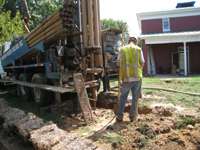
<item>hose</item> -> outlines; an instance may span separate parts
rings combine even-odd
[[[109,122],[100,129],[96,132],[99,132],[101,131],[110,124],[116,117],[116,114]]]

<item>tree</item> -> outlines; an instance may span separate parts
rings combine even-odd
[[[25,32],[22,25],[20,13],[18,11],[16,14],[14,18],[12,20],[11,17],[11,11],[6,11],[8,12],[1,12],[0,15],[0,21],[1,19],[0,24],[0,45],[7,41],[12,41],[12,39],[13,35],[17,34],[19,35],[23,35]]]
[[[35,28],[41,22],[42,18],[47,17],[45,16],[50,15],[58,9],[62,7],[62,0],[26,0],[29,10],[31,18],[30,21],[29,26],[30,24],[31,29]],[[19,11],[22,16],[22,18],[26,17],[26,13],[25,13],[23,5],[22,0],[6,0],[5,3],[1,9],[3,12],[7,12],[9,9],[11,12],[11,18],[14,18],[17,11]],[[4,0],[0,0],[2,1]]]
[[[139,36],[138,39],[138,46],[142,48],[142,40]]]
[[[109,19],[105,19],[101,20],[101,26],[102,30],[111,28],[120,29],[119,26],[123,23],[125,23],[121,20],[117,20]],[[129,37],[129,28],[127,24],[126,24],[124,28],[124,44],[125,46],[127,42]]]

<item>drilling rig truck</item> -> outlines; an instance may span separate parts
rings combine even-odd
[[[73,73],[82,73],[85,83],[86,88],[90,88],[93,96],[94,104],[97,98],[96,94],[97,90],[100,85],[100,79],[103,79],[103,86],[104,91],[110,89],[109,82],[109,75],[117,70],[115,63],[117,58],[116,54],[118,51],[118,44],[122,31],[119,29],[107,29],[101,31],[100,22],[99,0],[65,0],[63,3],[63,7],[54,12],[52,15],[43,19],[40,25],[31,31],[28,26],[29,16],[27,5],[25,0],[23,0],[27,16],[22,22],[24,27],[27,32],[27,36],[22,36],[14,35],[13,40],[9,44],[9,48],[5,48],[5,43],[1,48],[1,61],[2,69],[0,82],[4,83],[11,82],[16,83],[18,88],[18,92],[25,101],[33,97],[35,101],[38,105],[43,106],[50,104],[52,95],[55,97],[56,104],[61,102],[60,94],[68,92],[75,91],[75,87],[73,84]]]

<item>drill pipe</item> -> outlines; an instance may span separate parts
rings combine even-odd
[[[62,39],[60,37],[64,35],[67,37],[67,35],[68,37],[71,33],[72,32],[65,28],[63,29],[62,29],[59,31],[55,33],[49,37],[43,40],[43,41],[45,44],[49,44],[54,41],[56,40],[54,39]]]
[[[39,34],[35,37],[29,41],[28,40],[28,44],[31,44],[32,43],[43,36],[47,33],[49,32],[58,26],[65,22],[65,21],[63,18],[61,19],[60,20],[56,22],[45,30],[44,30]]]
[[[88,46],[88,37],[87,22],[87,1],[86,0],[82,0],[82,15],[83,29],[83,41],[84,45],[83,43],[84,47],[84,48]]]
[[[98,12],[98,4],[97,0],[94,0],[93,3],[94,7],[93,5],[94,9],[93,7],[94,17],[95,15],[94,20],[94,32],[95,42],[95,46],[100,46],[100,31],[99,33],[100,29],[100,22]]]
[[[94,45],[94,36],[93,21],[93,15],[92,4],[92,0],[88,0],[87,2],[88,10],[88,15],[89,29],[89,47],[93,47]]]
[[[58,14],[53,18],[47,22],[47,23],[43,25],[29,37],[25,39],[27,40],[25,41],[30,41],[40,33],[44,30],[50,26],[62,17],[63,17],[63,13],[60,13]]]
[[[33,30],[31,31],[33,32],[29,32],[31,33],[26,36],[26,38],[29,38],[32,34],[33,33],[34,33],[39,29],[50,20],[56,16],[58,14],[63,11],[63,8],[61,8],[56,11],[50,16],[46,19],[47,20],[43,22],[39,25]]]
[[[41,42],[46,38],[50,36],[55,33],[64,28],[62,23],[61,25],[60,25],[54,29],[52,30],[48,33],[43,36],[34,42],[29,45],[30,48]]]

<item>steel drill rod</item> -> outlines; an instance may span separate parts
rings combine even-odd
[[[54,41],[56,40],[54,39],[62,39],[60,37],[64,35],[65,35],[65,37],[69,36],[71,33],[71,31],[65,28],[63,29],[62,29],[59,31],[55,33],[49,37],[42,41],[46,44],[49,44]]]
[[[92,6],[93,8],[92,4],[92,0],[88,0],[87,2],[88,10],[88,16],[89,30],[89,46],[92,47],[94,46],[94,26],[93,23],[94,25],[93,18],[93,13]]]
[[[93,7],[94,17],[95,15],[94,20],[94,34],[95,42],[95,46],[100,46],[100,34],[99,30],[100,32],[100,27],[99,26],[100,22],[98,14],[98,2],[99,1],[95,0],[93,2],[94,7],[93,5],[94,9]]]
[[[29,45],[30,48],[41,42],[46,38],[52,35],[65,27],[62,26],[64,25],[62,24],[60,25],[54,29],[52,30],[48,33],[43,36],[34,42]]]
[[[56,22],[45,30],[44,30],[34,38],[29,41],[28,40],[28,44],[31,44],[32,43],[46,34],[58,26],[62,24],[65,26],[63,23],[66,21],[62,18],[61,20],[60,18],[60,20]]]
[[[87,22],[88,18],[87,13],[87,1],[86,0],[82,0],[82,20],[83,24],[82,22],[83,28],[83,41],[84,45],[83,43],[84,47],[84,48],[88,46],[88,37]]]
[[[44,30],[50,26],[61,18],[63,17],[64,13],[60,12],[62,13],[57,14],[55,17],[50,20],[44,25],[41,27],[34,33],[29,37],[25,40],[29,42],[30,41]]]
[[[31,31],[33,32],[29,32],[31,33],[27,35],[26,38],[27,39],[28,38],[34,33],[38,30],[45,24],[53,18],[58,14],[63,11],[63,8],[61,8],[56,11],[44,21],[33,30]]]

